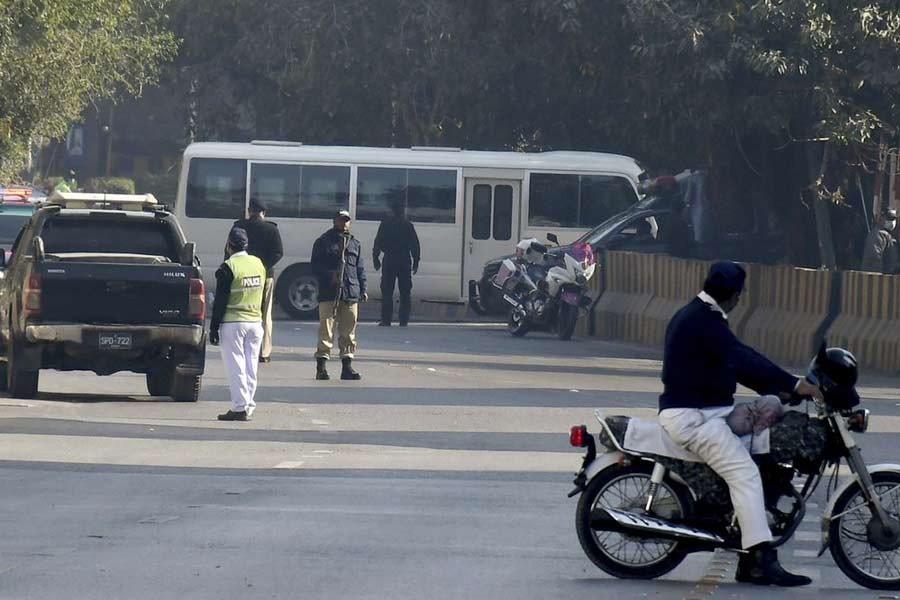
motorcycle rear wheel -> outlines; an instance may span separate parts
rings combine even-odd
[[[854,484],[841,494],[834,504],[833,515],[839,515],[848,510],[852,511],[832,520],[829,531],[829,547],[835,562],[844,574],[858,584],[870,589],[900,590],[900,548],[882,551],[877,549],[868,539],[867,526],[873,517],[859,484]],[[876,492],[881,498],[883,506],[889,517],[900,520],[900,473],[878,472],[871,475]]]
[[[635,464],[630,466],[609,468],[592,479],[581,496],[576,512],[576,529],[582,548],[593,563],[604,571],[618,578],[635,579],[653,579],[666,574],[678,566],[687,555],[679,542],[661,539],[642,539],[615,532],[593,530],[590,526],[590,516],[594,508],[606,506],[642,514],[652,469],[649,465]],[[659,487],[651,511],[653,515],[665,519],[679,519],[689,516],[693,510],[692,498],[687,490],[667,478]]]

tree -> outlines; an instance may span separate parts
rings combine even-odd
[[[39,138],[61,137],[90,103],[124,93],[136,95],[147,85],[155,82],[160,62],[174,55],[176,45],[173,35],[165,30],[165,7],[169,0],[4,0],[0,5],[0,155],[0,180],[11,177],[20,169],[32,143]]]

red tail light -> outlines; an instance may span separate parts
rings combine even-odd
[[[30,275],[23,292],[23,309],[26,317],[39,315],[41,311],[41,303],[42,279],[40,275]]]
[[[189,313],[190,318],[200,321],[205,320],[206,309],[205,286],[201,279],[194,278],[190,280]]]
[[[588,445],[587,439],[589,434],[585,425],[578,425],[572,427],[570,431],[570,445],[574,447],[584,447]]]

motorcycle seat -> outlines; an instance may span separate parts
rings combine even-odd
[[[619,451],[626,454],[644,456],[660,456],[690,462],[704,462],[700,457],[674,442],[655,419],[641,419],[621,415],[605,417],[599,409],[594,412],[602,427],[598,437],[601,444],[612,450]],[[746,435],[741,438],[744,446],[755,453],[769,453],[769,431],[765,430],[756,436]]]

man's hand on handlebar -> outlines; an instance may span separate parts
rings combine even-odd
[[[820,389],[815,385],[809,382],[805,378],[801,378],[792,392],[783,392],[778,395],[782,401],[792,406],[796,406],[806,399],[812,398],[819,402],[823,402],[824,398]]]

